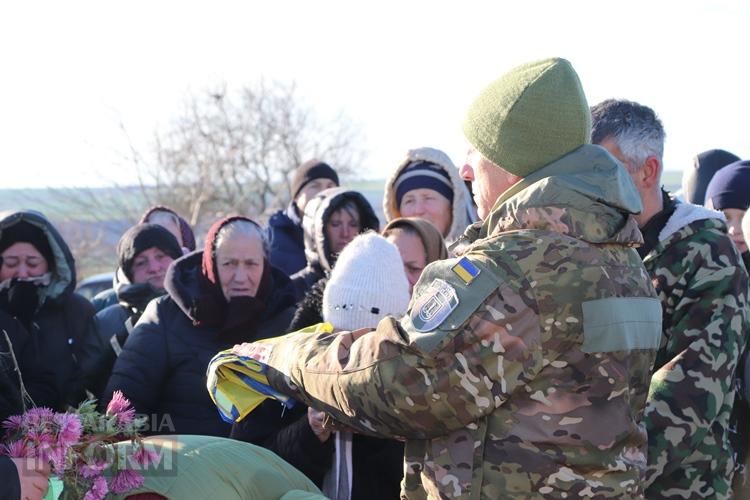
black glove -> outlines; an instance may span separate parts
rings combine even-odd
[[[28,326],[33,319],[39,307],[39,288],[34,282],[13,279],[9,287],[0,292],[0,307],[11,315],[17,318],[23,324]]]

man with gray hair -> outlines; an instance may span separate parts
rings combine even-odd
[[[644,210],[636,217],[645,242],[638,250],[651,277],[663,306],[663,334],[653,373],[645,415],[649,443],[645,498],[728,498],[731,494],[731,483],[735,462],[729,443],[730,418],[735,396],[733,380],[740,354],[745,346],[744,332],[748,330],[748,277],[737,250],[727,235],[727,226],[719,213],[694,205],[680,202],[661,188],[662,159],[665,134],[661,122],[652,109],[631,101],[609,99],[592,107],[592,143],[602,145],[626,167],[641,196]]]

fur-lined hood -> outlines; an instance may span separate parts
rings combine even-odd
[[[405,167],[414,161],[424,161],[432,163],[442,168],[449,174],[453,188],[452,219],[449,234],[444,236],[447,243],[453,241],[460,237],[468,225],[478,220],[471,198],[464,182],[459,175],[458,169],[444,152],[430,147],[423,147],[408,151],[405,157],[388,179],[386,183],[383,201],[383,209],[387,222],[402,216],[399,211],[396,200],[396,194],[394,188],[394,184]]]

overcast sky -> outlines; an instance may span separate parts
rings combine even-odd
[[[680,170],[700,151],[719,147],[750,159],[750,101],[748,81],[750,3],[741,1],[624,2],[580,1],[521,2],[428,1],[373,2],[341,1],[184,1],[5,2],[0,9],[0,161],[4,174],[2,187],[32,187],[90,185],[135,181],[134,168],[120,160],[128,145],[118,124],[124,123],[136,147],[147,150],[155,128],[167,125],[180,111],[185,95],[224,81],[233,89],[262,77],[296,82],[301,96],[324,117],[341,110],[361,125],[369,154],[361,169],[363,177],[385,177],[408,148],[428,145],[445,150],[457,164],[462,164],[465,145],[459,128],[468,104],[484,85],[519,63],[552,56],[567,57],[578,71],[591,105],[611,96],[632,99],[655,108],[667,130],[665,167]]]

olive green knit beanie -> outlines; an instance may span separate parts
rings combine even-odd
[[[579,78],[569,62],[559,57],[520,65],[502,76],[485,88],[470,106],[463,127],[464,134],[473,147],[489,160],[511,173],[524,177],[590,141],[591,115]]]

